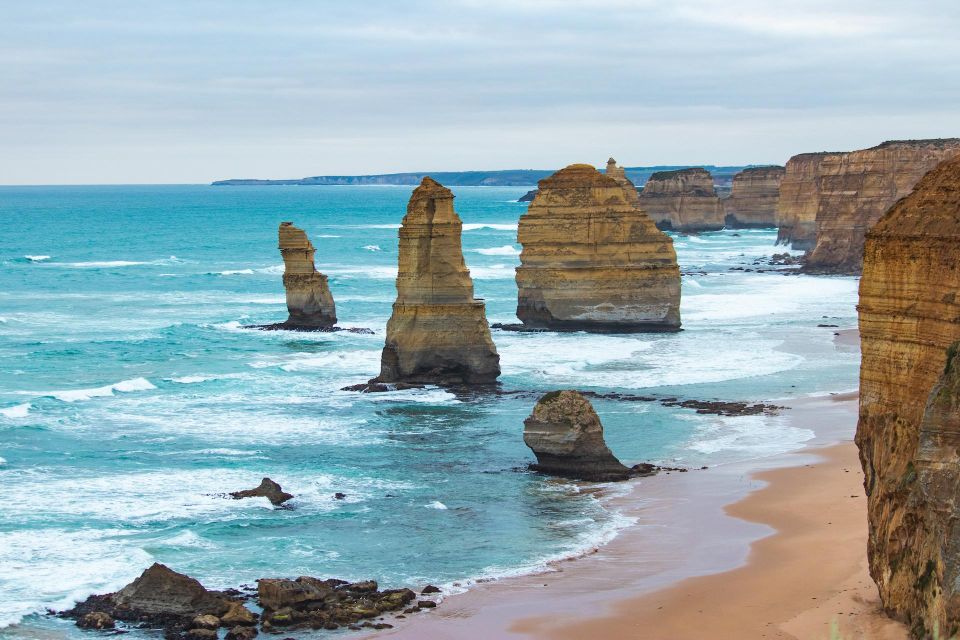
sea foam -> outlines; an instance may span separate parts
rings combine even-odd
[[[104,397],[113,396],[115,392],[132,392],[156,389],[156,387],[145,378],[140,377],[100,387],[46,392],[39,395],[49,396],[61,401],[69,403],[88,400],[97,397]]]

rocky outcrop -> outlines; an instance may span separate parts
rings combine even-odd
[[[539,399],[531,415],[524,422],[524,441],[537,457],[537,463],[531,466],[534,470],[570,478],[594,481],[614,481],[628,479],[633,473],[613,455],[605,443],[601,422],[589,401],[576,390],[550,392]]]
[[[820,152],[795,155],[788,160],[785,167],[785,172],[780,184],[780,193],[777,208],[777,217],[779,226],[777,244],[788,245],[795,250],[808,250],[814,246],[816,237],[816,218],[820,200],[820,185],[821,165],[836,156],[843,155],[839,152]]]
[[[295,496],[283,491],[282,486],[265,476],[259,486],[253,489],[231,492],[229,495],[234,499],[239,499],[257,497],[265,497],[275,506],[280,506]]]
[[[725,226],[729,228],[769,228],[778,226],[777,207],[780,195],[780,185],[785,173],[785,168],[780,166],[751,167],[733,176],[731,195],[722,201],[725,217]]]
[[[328,285],[327,276],[317,271],[314,264],[315,249],[303,230],[296,227],[290,222],[281,222],[279,229],[279,246],[284,262],[285,269],[283,277],[289,318],[284,324],[288,328],[321,329],[333,328],[337,321],[335,304]]]
[[[703,168],[690,168],[679,170],[658,172],[651,175],[639,196],[640,207],[652,218],[658,228],[684,232],[694,232],[716,230],[724,228],[724,217],[723,208],[715,190],[711,174]]]
[[[633,182],[628,179],[623,167],[618,166],[614,158],[609,158],[606,167],[606,175],[614,179],[624,190],[627,202],[639,208],[639,194]]]
[[[371,383],[428,383],[449,385],[494,383],[500,372],[499,359],[486,318],[484,301],[474,298],[472,279],[464,261],[461,244],[462,222],[453,209],[453,192],[426,176],[412,194],[399,234],[399,270],[397,280],[397,297],[387,328],[386,344],[382,354],[380,376]]]
[[[539,194],[519,221],[518,240],[523,247],[516,276],[519,291],[517,314],[525,329],[580,330],[603,332],[655,331],[674,331],[680,328],[680,277],[672,240],[656,228],[650,218],[634,204],[629,193],[615,177],[602,174],[590,165],[574,164],[539,182]]]
[[[523,202],[528,203],[533,201],[537,194],[537,190],[535,189],[529,191],[518,199],[517,202]]]
[[[954,484],[960,462],[954,442],[954,423],[944,416],[942,409],[954,400],[941,395],[953,387],[952,377],[942,381],[931,397],[931,391],[944,372],[950,345],[960,339],[960,158],[942,163],[920,180],[912,194],[895,204],[867,234],[860,291],[859,323],[862,345],[860,412],[856,438],[865,475],[868,504],[870,570],[887,610],[910,625],[917,637],[929,637],[935,624],[944,638],[953,634],[960,623],[960,591],[955,580],[960,557],[957,538],[952,536],[957,488]]]
[[[807,257],[804,269],[809,272],[855,274],[861,271],[865,234],[896,201],[910,193],[921,177],[942,161],[960,154],[960,139],[929,140],[888,141],[869,149],[842,154],[832,154],[826,157],[820,166],[819,204],[816,216],[816,243]]]

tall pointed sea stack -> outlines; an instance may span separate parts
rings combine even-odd
[[[387,328],[386,344],[383,350],[379,383],[399,382],[449,384],[487,384],[495,382],[500,373],[499,356],[492,340],[485,314],[485,302],[474,298],[472,281],[464,260],[461,245],[462,222],[453,210],[453,192],[426,176],[412,194],[399,233],[399,270],[397,280],[398,295]]]
[[[722,201],[725,217],[725,226],[729,228],[769,228],[778,226],[777,207],[780,195],[780,184],[784,176],[785,170],[783,166],[764,166],[745,169],[734,176],[730,196]]]
[[[624,168],[618,166],[614,158],[609,158],[606,167],[606,175],[613,178],[624,189],[627,200],[630,204],[639,207],[639,194],[634,184],[626,176]]]
[[[573,164],[539,182],[539,192],[519,222],[518,239],[523,246],[516,278],[519,290],[517,315],[527,328],[608,332],[643,331],[674,331],[680,328],[680,276],[672,240],[656,228],[648,216],[631,202],[631,196],[614,177],[602,174],[589,164]]]
[[[657,172],[651,175],[639,196],[639,204],[655,223],[658,228],[676,231],[691,232],[718,230],[724,228],[724,217],[722,205],[716,193],[711,174],[703,168],[690,168],[680,170]]]
[[[948,370],[949,347],[960,338],[960,158],[946,161],[922,178],[910,195],[896,203],[867,235],[860,292],[859,321],[862,343],[860,414],[856,438],[864,471],[868,505],[870,572],[877,584],[885,608],[910,625],[915,637],[930,638],[936,625],[942,637],[952,637],[960,625],[960,533],[955,524],[960,521],[960,447],[960,435],[955,412],[957,406],[956,357]]]
[[[314,264],[315,249],[304,231],[296,227],[290,222],[282,222],[279,227],[279,246],[284,262],[285,269],[283,277],[289,318],[282,326],[286,328],[315,329],[323,329],[332,328],[337,322],[335,304],[329,288],[327,276],[317,271]]]

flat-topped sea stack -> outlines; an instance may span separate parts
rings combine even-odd
[[[778,226],[777,207],[780,195],[780,185],[785,173],[785,168],[781,166],[765,166],[748,168],[735,175],[732,182],[732,188],[730,196],[722,200],[725,226],[729,228],[770,228]]]
[[[958,476],[960,435],[956,427],[956,415],[949,416],[942,410],[956,400],[940,398],[940,391],[956,389],[953,378],[943,380],[950,348],[960,337],[960,158],[944,162],[920,180],[912,194],[896,203],[867,234],[858,310],[862,349],[860,381],[860,413],[856,438],[864,471],[868,505],[869,538],[868,559],[885,609],[910,625],[916,637],[931,638],[935,624],[943,637],[951,637],[960,625],[960,538],[954,524],[960,518]]]
[[[806,259],[804,269],[810,272],[853,274],[860,273],[862,266],[864,239],[867,232],[896,201],[910,193],[921,177],[942,161],[960,154],[960,139],[888,141],[872,148],[843,154],[829,154],[820,165],[820,196],[816,219],[816,242]]]
[[[538,194],[518,223],[518,240],[523,246],[516,275],[519,292],[517,314],[526,329],[609,332],[674,331],[680,328],[680,276],[672,240],[656,228],[651,219],[632,202],[628,191],[615,179],[586,164],[573,164],[539,182]]]
[[[704,168],[690,168],[678,170],[657,172],[651,175],[639,195],[639,205],[651,218],[659,229],[687,232],[695,232],[717,230],[724,228],[724,217],[723,208],[714,186],[711,174]]]
[[[386,383],[396,382],[469,385],[494,383],[500,372],[498,354],[492,340],[483,301],[474,298],[473,283],[463,257],[461,242],[462,222],[453,209],[453,192],[426,176],[412,194],[399,233],[399,268],[397,280],[397,297],[387,328],[386,344],[382,352],[381,373],[375,382]]]
[[[286,291],[286,302],[289,314],[288,320],[280,326],[285,328],[316,329],[332,329],[337,321],[335,304],[329,288],[327,276],[317,271],[314,264],[315,249],[304,231],[296,227],[290,222],[282,222],[279,227],[279,248],[284,261],[283,283]]]
[[[529,417],[524,420],[524,441],[537,457],[537,463],[531,467],[538,471],[570,478],[593,481],[615,481],[628,479],[634,473],[616,458],[605,444],[602,424],[591,404],[582,394],[573,390],[550,392],[540,398]]]

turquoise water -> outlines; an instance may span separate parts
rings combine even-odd
[[[533,458],[522,442],[522,422],[540,391],[568,387],[692,398],[764,401],[856,388],[858,357],[833,345],[833,329],[815,327],[819,323],[855,326],[856,280],[729,271],[776,252],[774,230],[725,231],[675,239],[682,269],[700,274],[683,277],[683,333],[622,336],[493,332],[502,361],[502,388],[530,393],[459,398],[440,389],[362,395],[338,390],[376,375],[394,288],[397,230],[411,189],[404,187],[0,187],[0,486],[7,488],[0,504],[0,627],[22,622],[79,634],[67,623],[31,614],[126,584],[155,559],[200,579],[209,587],[235,586],[264,576],[307,575],[376,579],[387,585],[448,584],[523,573],[605,542],[629,522],[606,503],[621,486],[601,494],[524,472]],[[693,466],[720,464],[794,449],[813,435],[776,416],[719,417],[643,402],[596,401],[610,446],[628,464],[646,460]],[[527,188],[455,188],[466,259],[491,322],[515,322],[516,223],[527,205],[514,202]],[[375,335],[257,332],[240,326],[286,319],[275,228],[285,219],[306,229],[317,249],[317,267],[329,275],[341,325],[373,328]],[[213,494],[255,486],[266,475],[296,495],[292,510],[275,510],[262,500],[227,501]]]

